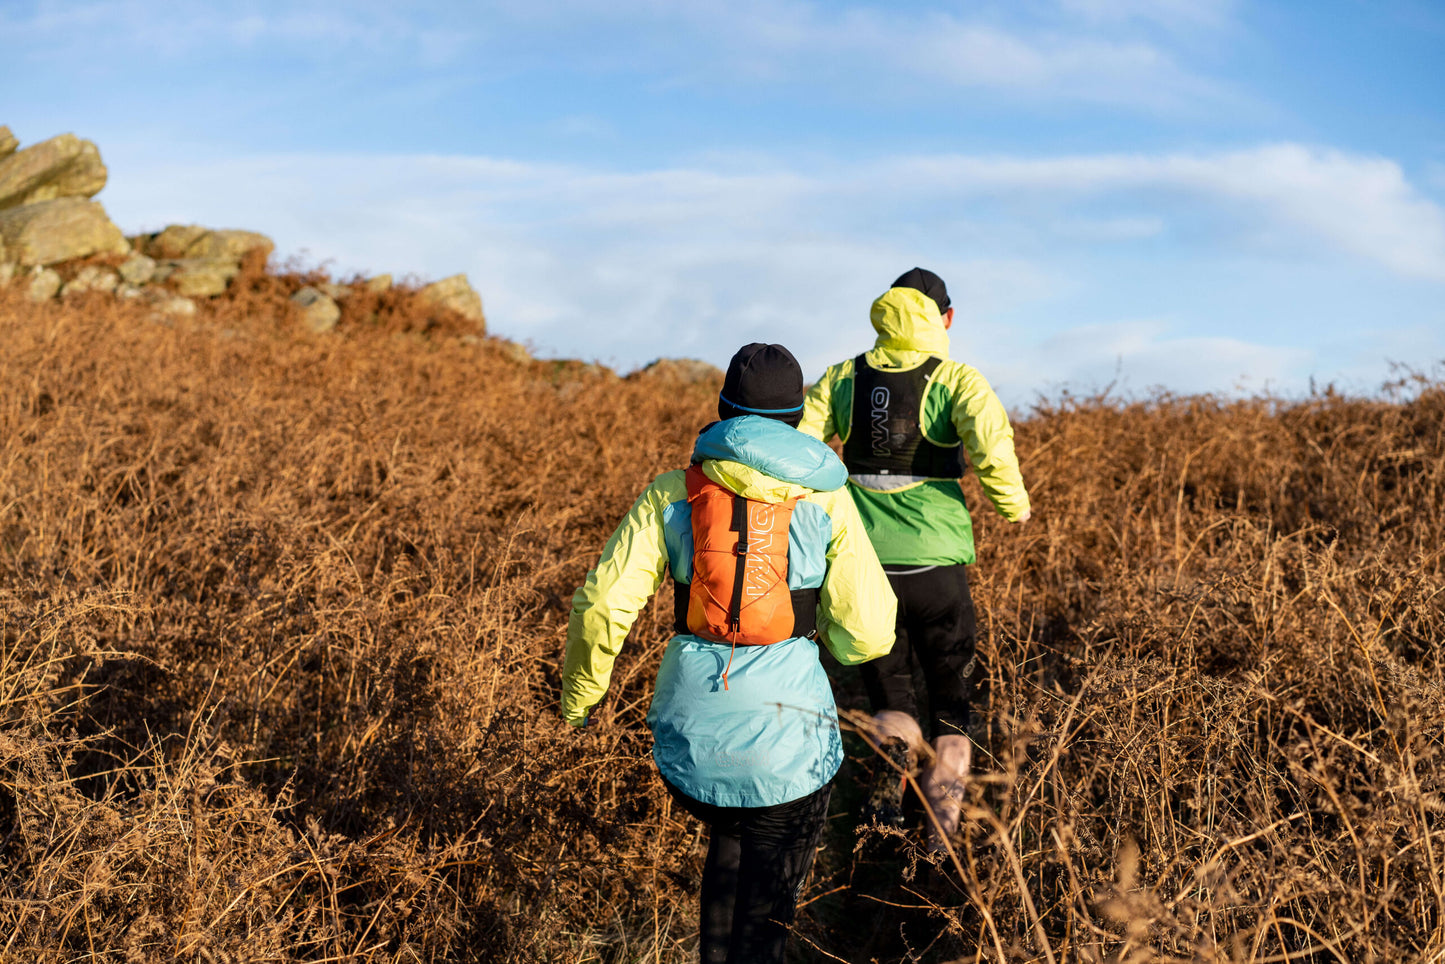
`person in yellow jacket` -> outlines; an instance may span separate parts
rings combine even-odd
[[[800,367],[784,346],[751,344],[731,360],[718,405],[719,420],[704,428],[695,444],[690,469],[665,472],[646,488],[603,548],[600,560],[573,597],[563,674],[562,717],[583,727],[608,688],[613,664],[638,613],[669,573],[674,580],[674,635],[663,654],[647,719],[654,733],[653,757],[669,794],[711,829],[699,902],[702,964],[782,962],[787,930],[825,818],[831,784],[843,757],[832,689],[819,659],[818,638],[846,666],[880,657],[891,647],[896,614],[894,597],[845,485],[847,472],[828,446],[796,430],[805,391]],[[769,598],[775,603],[768,619],[754,618]]]
[[[871,320],[878,337],[872,350],[830,367],[807,394],[801,430],[824,441],[840,437],[852,497],[898,599],[896,643],[890,655],[860,668],[887,754],[903,769],[914,767],[921,755],[931,759],[918,782],[940,826],[929,825],[930,846],[938,850],[959,824],[963,786],[972,756],[967,732],[976,682],[981,675],[976,653],[976,619],[965,567],[975,561],[972,527],[960,482],[966,458],[995,509],[1009,522],[1026,522],[1032,511],[1014,450],[1012,429],[1003,406],[983,376],[971,366],[949,359],[948,331],[955,317],[944,282],[932,272],[917,267],[900,276],[872,305]],[[883,767],[864,816],[901,825],[903,786],[892,767]],[[932,753],[925,749],[912,673],[914,661],[920,664],[927,689]]]

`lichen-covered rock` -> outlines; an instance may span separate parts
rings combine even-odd
[[[19,143],[17,138],[13,135],[8,126],[0,126],[0,159],[6,158],[16,152]]]
[[[334,300],[343,300],[352,294],[352,290],[349,286],[341,284],[327,282],[323,282],[315,286],[321,292]]]
[[[211,229],[198,225],[171,225],[143,242],[142,252],[155,259],[196,259],[240,261],[250,250],[261,249],[268,258],[274,249],[274,242],[266,236],[257,232],[229,229]]]
[[[60,292],[61,298],[87,292],[112,293],[121,279],[115,270],[99,265],[85,265],[70,281],[65,283]]]
[[[32,302],[43,302],[55,297],[62,285],[62,281],[58,273],[49,268],[37,267],[31,272],[26,294]]]
[[[79,198],[68,197],[34,203],[0,211],[0,251],[5,259],[27,266],[46,265],[99,253],[124,253],[128,247],[119,229],[112,223],[99,203]]]
[[[419,293],[422,298],[432,304],[452,310],[475,322],[480,332],[485,332],[485,321],[480,296],[470,285],[465,274],[458,274],[424,286]]]
[[[72,134],[64,134],[13,153],[0,161],[0,209],[15,207],[61,198],[89,198],[105,186],[107,173],[94,142],[79,139]]]
[[[127,283],[134,286],[144,285],[152,280],[156,273],[157,264],[155,260],[143,254],[133,254],[119,266],[118,271],[122,279]]]
[[[334,328],[339,320],[341,312],[337,303],[316,287],[306,286],[299,290],[290,300],[300,308],[303,323],[308,330],[317,333],[327,332]]]
[[[364,287],[367,292],[374,293],[379,293],[387,291],[391,289],[393,285],[393,278],[391,274],[386,273],[367,279],[364,283]]]
[[[174,259],[165,264],[170,269],[166,274],[166,278],[173,286],[177,294],[189,297],[213,297],[224,293],[230,282],[239,272],[239,266],[236,262],[228,260],[196,258]]]

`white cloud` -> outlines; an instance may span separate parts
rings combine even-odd
[[[1165,51],[1147,42],[1055,33],[1031,35],[965,22],[949,17],[941,17],[908,35],[894,26],[879,48],[896,54],[893,66],[897,71],[915,73],[961,87],[993,88],[1061,99],[1171,108],[1195,99],[1216,100],[1222,96],[1217,86],[1182,69]]]
[[[1050,301],[1061,315],[1060,299],[1079,295],[1078,260],[1105,247],[1119,250],[1113,285],[1139,286],[1190,268],[1187,254],[1158,248],[1158,238],[1197,207],[1244,222],[1263,218],[1289,256],[1341,260],[1330,248],[1428,282],[1445,280],[1445,229],[1440,208],[1418,194],[1390,162],[1286,145],[1213,155],[1107,156],[1037,159],[947,157],[902,159],[807,173],[779,166],[615,171],[468,157],[281,156],[187,165],[153,158],[111,157],[113,178],[102,199],[127,231],[176,221],[261,229],[275,236],[281,252],[304,250],[339,269],[424,273],[434,278],[465,270],[483,295],[493,330],[555,354],[590,357],[627,369],[661,355],[691,355],[722,363],[738,344],[761,339],[790,343],[812,375],[871,342],[865,308],[897,272],[919,262],[942,273],[969,318],[955,345],[1019,401],[1041,384],[1106,384],[1119,358],[1137,389],[1161,382],[1181,391],[1232,390],[1245,376],[1256,389],[1309,371],[1312,352],[1141,322],[1080,329],[1062,320],[1042,329],[1020,328],[1016,319]],[[933,223],[939,204],[973,212],[960,230],[938,231]],[[1228,233],[1212,241],[1222,255],[1245,255]],[[1150,244],[1148,256],[1130,260],[1129,244]],[[1042,333],[1073,330],[1028,348]],[[1262,338],[1276,319],[1260,319]]]
[[[1041,159],[950,157],[909,158],[890,163],[899,178],[913,179],[960,197],[997,194],[1071,196],[1120,195],[1162,190],[1189,193],[1217,206],[1233,207],[1237,217],[1263,217],[1300,235],[1380,263],[1401,275],[1445,282],[1445,211],[1413,186],[1395,161],[1282,143],[1240,152],[1186,155],[1104,155]]]
[[[1278,391],[1283,386],[1295,386],[1310,372],[1317,358],[1311,349],[1260,344],[1232,338],[1182,333],[1176,327],[1158,319],[1077,326],[1028,348],[1014,346],[1007,356],[989,362],[991,380],[1005,397],[1016,398],[1031,390],[1048,397],[1066,386],[1079,394],[1108,390],[1115,395],[1138,395],[1161,387],[1180,394]]]
[[[0,34],[38,58],[86,50],[84,66],[140,56],[174,59],[201,55],[213,69],[242,69],[236,58],[252,52],[271,57],[281,50],[301,53],[310,60],[332,60],[365,53],[372,55],[405,55],[430,65],[457,57],[473,37],[473,28],[465,22],[431,27],[417,9],[376,2],[340,6],[317,0],[297,3],[253,2],[244,6],[152,3],[145,0],[93,0],[73,3],[41,0],[28,16],[0,11]]]
[[[1189,30],[1203,28],[1217,28],[1231,21],[1237,5],[1236,0],[1059,0],[1059,6],[1063,11],[1098,23],[1116,23],[1132,21],[1143,21],[1178,30]]]
[[[1093,102],[1159,109],[1201,101],[1216,105],[1225,97],[1221,85],[1196,75],[1157,43],[1120,33],[1115,26],[1135,17],[1117,8],[1123,0],[1082,0],[1084,16],[1071,18],[1052,11],[1044,18],[964,16],[948,3],[904,11],[882,3],[827,4],[810,0],[747,0],[735,3],[577,0],[541,4],[500,0],[475,4],[436,2],[400,6],[373,0],[341,6],[319,0],[256,0],[243,6],[155,4],[141,0],[93,0],[77,3],[43,2],[28,15],[0,13],[0,32],[36,60],[63,58],[118,67],[138,56],[203,59],[209,70],[245,71],[252,58],[287,56],[305,62],[343,64],[360,55],[386,66],[440,65],[528,73],[547,63],[607,79],[642,75],[652,84],[791,83],[856,100],[920,91],[986,89],[1044,99]],[[1177,21],[1183,16],[1170,3],[1147,19]]]
[[[1121,216],[1102,218],[1077,218],[1061,219],[1052,225],[1052,231],[1060,237],[1071,240],[1091,242],[1119,242],[1139,240],[1157,237],[1165,233],[1166,227],[1164,219],[1158,216]]]

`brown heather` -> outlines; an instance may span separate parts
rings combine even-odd
[[[652,385],[562,363],[519,363],[491,340],[468,344],[461,325],[428,318],[409,290],[355,297],[331,337],[300,334],[284,299],[310,277],[250,268],[232,295],[169,327],[102,295],[35,306],[0,288],[0,959],[20,961],[686,961],[692,958],[701,848],[699,828],[671,807],[652,770],[644,714],[667,627],[656,605],[641,616],[596,726],[576,734],[555,716],[568,600],[614,524],[651,476],[682,463],[712,404],[710,389]],[[855,735],[794,941],[798,961],[1445,962],[1445,690],[1439,646],[1445,625],[1445,385],[1417,376],[1385,400],[1064,399],[1039,405],[1016,429],[1036,518],[1013,528],[987,513],[970,479],[982,557],[974,575],[991,681],[967,823],[955,860],[930,866],[908,838],[852,830],[859,784],[876,764]],[[838,678],[844,704],[857,698],[847,673]]]

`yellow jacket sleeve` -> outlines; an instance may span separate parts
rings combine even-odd
[[[956,362],[948,365],[944,376],[948,379],[953,397],[952,422],[985,493],[1000,514],[1010,521],[1017,521],[1031,507],[1014,448],[1013,431],[1005,408],[983,375],[970,366]]]
[[[589,573],[583,585],[574,593],[563,669],[562,716],[575,727],[584,725],[591,710],[606,693],[616,658],[637,616],[661,583],[668,562],[664,536],[663,509],[686,487],[681,470],[660,475],[640,496],[604,546],[598,565]]]
[[[832,654],[845,666],[860,663],[886,655],[893,647],[896,615],[896,599],[863,525],[852,498],[845,488],[829,492],[816,492],[806,497],[824,507],[832,521],[832,532],[827,551],[828,567],[820,590],[819,611],[819,634]]]
[[[823,377],[809,389],[805,397],[803,417],[798,426],[798,430],[827,443],[838,432],[832,410],[832,392],[838,380],[841,366],[835,365],[828,368]]]

